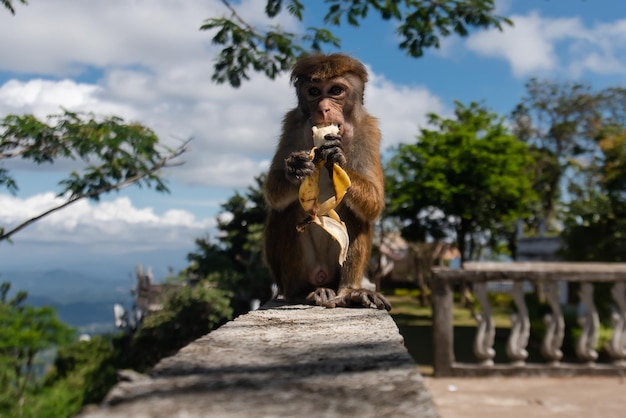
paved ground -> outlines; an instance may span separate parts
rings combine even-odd
[[[517,378],[494,377],[490,378],[437,378],[427,377],[425,383],[433,397],[436,406],[442,418],[532,418],[536,417],[547,418],[622,418],[626,417],[626,379],[622,377],[604,378],[592,377],[558,378],[539,377]]]

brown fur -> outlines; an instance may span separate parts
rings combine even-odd
[[[380,132],[376,119],[367,113],[361,102],[367,75],[365,68],[359,61],[342,54],[322,55],[310,55],[295,64],[292,75],[299,101],[298,107],[288,112],[284,117],[281,137],[264,186],[264,192],[269,209],[264,236],[264,248],[265,260],[282,294],[289,299],[307,298],[309,302],[331,307],[356,305],[389,309],[389,304],[381,295],[361,289],[361,282],[369,259],[374,221],[381,214],[384,204],[383,174],[380,159]],[[353,183],[336,211],[346,224],[350,241],[346,261],[341,268],[337,262],[338,246],[327,234],[314,225],[307,227],[304,232],[296,232],[296,225],[307,217],[298,200],[299,183],[288,177],[284,162],[296,154],[309,151],[312,146],[311,127],[312,119],[314,123],[329,122],[341,125],[340,141],[345,159],[344,168]],[[319,286],[310,278],[320,267],[329,274],[328,280]],[[336,86],[346,87],[346,91],[334,94]],[[338,297],[329,299],[325,296],[328,289]],[[311,86],[320,95],[310,95]]]
[[[328,80],[338,76],[350,73],[355,75],[360,78],[363,83],[366,83],[368,79],[367,71],[364,65],[356,59],[344,54],[333,54],[329,55],[317,54],[313,54],[300,59],[294,66],[291,73],[291,81],[297,87],[299,83],[305,80]]]

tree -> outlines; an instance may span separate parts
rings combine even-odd
[[[518,138],[531,146],[538,159],[536,183],[535,187],[541,198],[541,208],[535,215],[532,225],[536,230],[544,221],[548,229],[555,229],[556,212],[562,191],[573,185],[580,165],[579,157],[586,157],[594,152],[596,146],[593,137],[601,117],[599,108],[600,96],[592,90],[589,84],[570,82],[561,83],[532,79],[526,84],[527,94],[513,111],[514,131]]]
[[[229,304],[232,294],[227,291],[209,286],[206,280],[200,282],[195,286],[182,286],[170,290],[165,300],[163,309],[146,316],[138,330],[133,334],[129,345],[123,354],[122,363],[117,365],[144,372],[153,367],[161,358],[171,355],[189,343],[216,328],[232,318],[232,310]]]
[[[372,11],[384,20],[397,22],[397,33],[401,40],[399,46],[411,57],[421,57],[426,48],[439,47],[441,38],[454,34],[465,37],[472,28],[497,28],[501,30],[503,24],[512,24],[511,20],[494,14],[495,0],[326,0],[328,10],[323,19],[325,27],[309,27],[304,35],[284,31],[277,24],[261,28],[254,27],[237,14],[230,1],[222,0],[230,16],[210,18],[201,26],[201,30],[214,30],[213,42],[223,47],[214,66],[213,80],[219,83],[228,82],[234,87],[240,87],[242,80],[248,80],[250,71],[261,72],[272,79],[281,72],[290,68],[296,58],[308,51],[320,51],[327,45],[338,48],[341,42],[327,27],[338,27],[342,22],[357,28]],[[286,9],[288,14],[303,22],[305,8],[303,2],[298,0],[267,0],[265,12],[268,17],[274,18]]]
[[[403,226],[402,233],[408,240],[423,241],[430,237],[437,240],[454,238],[464,260],[478,258],[482,246],[488,244],[495,249],[497,239],[514,231],[516,220],[525,216],[535,197],[532,187],[532,159],[527,146],[509,133],[502,118],[474,102],[467,107],[456,101],[455,119],[444,119],[434,114],[429,114],[429,121],[437,130],[422,129],[417,142],[413,144],[401,144],[395,148],[386,173],[386,188],[390,204],[388,214],[401,220]]]
[[[24,405],[22,412],[24,417],[66,417],[76,415],[84,405],[100,403],[104,397],[119,380],[118,369],[132,369],[143,372],[151,368],[162,358],[172,354],[187,344],[221,325],[232,317],[232,310],[228,304],[232,295],[225,291],[210,286],[205,280],[194,286],[178,286],[165,289],[168,294],[162,310],[152,313],[145,318],[141,327],[132,334],[122,334],[94,336],[85,341],[80,340],[59,347],[54,364],[45,375],[41,384]]]
[[[187,255],[191,266],[189,272],[201,278],[208,278],[216,283],[218,287],[234,292],[233,304],[237,315],[249,310],[249,301],[253,299],[264,301],[270,298],[271,280],[262,260],[262,238],[266,212],[265,202],[262,190],[265,174],[255,178],[256,186],[250,186],[245,194],[237,192],[223,204],[218,220],[219,237],[217,243],[208,238],[199,238],[194,241],[198,248]]]
[[[40,307],[24,306],[23,303],[27,297],[26,292],[18,292],[14,297],[9,299],[10,284],[5,282],[0,285],[0,394],[0,416],[14,416],[21,415],[21,411],[26,395],[36,391],[41,383],[41,372],[37,372],[41,366],[37,361],[37,356],[44,351],[68,342],[73,337],[73,330],[64,324],[57,318],[55,310],[50,307]]]
[[[63,197],[64,202],[34,217],[28,219],[8,229],[0,227],[0,242],[9,239],[16,233],[32,223],[81,199],[98,200],[102,194],[121,189],[133,184],[154,187],[157,192],[167,192],[168,188],[158,174],[159,170],[170,165],[171,161],[185,152],[189,141],[185,141],[176,149],[166,148],[159,144],[159,139],[152,130],[138,123],[127,123],[119,117],[97,117],[92,114],[79,114],[65,110],[62,114],[48,117],[47,122],[41,121],[32,115],[9,115],[0,120],[0,163],[6,160],[20,158],[38,164],[50,164],[63,159],[80,160],[85,164],[81,172],[74,171],[66,178],[59,182],[61,189],[57,196]],[[0,165],[0,184],[13,193],[17,193],[18,185],[7,169]]]
[[[626,106],[626,88],[609,88],[600,93],[600,112],[603,117],[595,122],[595,134],[591,139],[598,147],[586,156],[586,164],[579,166],[580,177],[585,180],[568,189],[572,197],[564,212],[563,249],[562,254],[567,260],[584,261],[597,261],[622,262],[626,261],[626,183]]]

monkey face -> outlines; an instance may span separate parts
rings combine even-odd
[[[348,77],[336,77],[329,80],[311,80],[301,84],[299,93],[301,104],[305,113],[309,115],[309,119],[312,126],[325,126],[332,124],[339,126],[339,135],[342,136],[345,129],[345,121],[350,119],[349,117],[353,107],[351,100],[353,88]]]

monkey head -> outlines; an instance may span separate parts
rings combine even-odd
[[[295,87],[298,99],[298,106],[302,113],[309,121],[311,126],[325,126],[331,124],[339,125],[339,136],[348,141],[352,136],[354,129],[351,122],[358,121],[364,112],[363,105],[364,86],[367,81],[367,71],[364,65],[357,60],[344,54],[313,54],[298,61],[292,70],[291,80]]]

